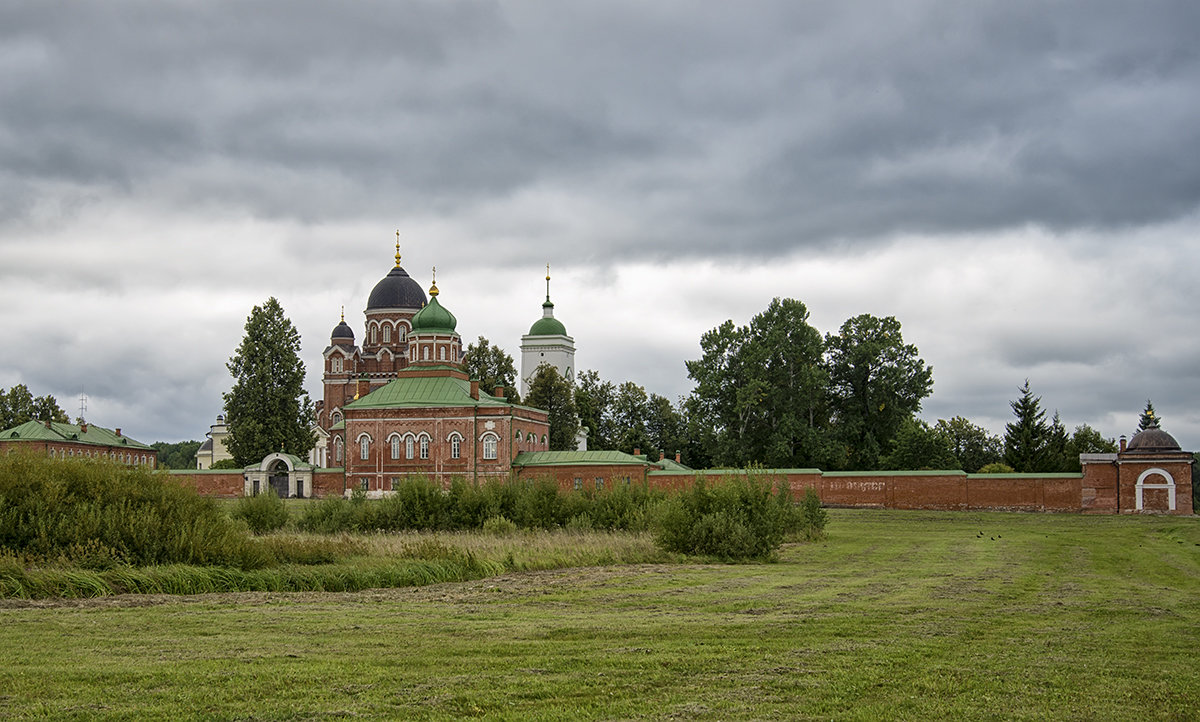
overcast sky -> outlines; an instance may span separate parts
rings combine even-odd
[[[302,335],[311,393],[319,399],[321,355],[342,305],[360,340],[366,295],[392,266],[394,231],[400,229],[404,267],[426,287],[435,264],[442,302],[457,315],[464,342],[483,334],[519,359],[519,338],[540,315],[547,261],[557,313],[577,342],[577,366],[676,399],[692,389],[683,362],[699,357],[699,335],[729,318],[742,325],[779,295],[802,300],[822,333],[858,314],[894,315],[934,372],[935,386],[920,415],[929,421],[961,414],[1000,433],[1024,379],[1070,427],[1087,422],[1108,436],[1131,433],[1148,397],[1185,449],[1200,448],[1200,348],[1197,258],[1200,244],[1200,3],[1180,2],[644,2],[156,2],[9,2],[0,11],[0,388],[23,382],[37,395],[52,393],[74,417],[86,392],[89,420],[146,441],[203,438],[232,382],[226,367],[252,306],[277,296]]]

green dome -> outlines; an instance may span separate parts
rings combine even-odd
[[[559,335],[566,336],[567,332],[564,325],[552,316],[553,308],[553,304],[548,301],[543,305],[546,315],[542,318],[536,321],[531,327],[528,335],[535,336],[540,336]]]
[[[411,321],[412,329],[411,333],[435,332],[454,333],[457,321],[454,315],[443,307],[438,302],[436,293],[432,293],[429,303],[414,315]]]

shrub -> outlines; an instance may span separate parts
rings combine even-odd
[[[318,502],[306,505],[304,515],[297,521],[297,527],[303,531],[322,533],[337,533],[357,530],[359,512],[365,505],[360,502],[356,504],[354,497],[349,501],[339,497],[331,497]]]
[[[828,520],[827,512],[823,509],[818,495],[815,489],[808,487],[798,507],[799,526],[796,530],[801,539],[812,541],[824,537],[824,530]]]
[[[518,531],[517,525],[502,514],[488,519],[483,523],[482,528],[483,532],[499,536],[510,536],[514,534]]]
[[[256,534],[263,534],[283,528],[289,520],[289,513],[286,505],[283,500],[279,498],[273,488],[264,493],[239,499],[231,514],[233,518],[244,521],[252,532]]]
[[[977,473],[984,474],[1010,473],[1014,473],[1014,468],[1001,462],[992,462],[980,468]]]
[[[24,556],[77,561],[99,569],[127,563],[137,565],[180,563],[258,568],[271,562],[269,555],[251,543],[250,538],[212,501],[172,481],[164,472],[156,472],[144,467],[129,467],[102,460],[80,459],[51,459],[36,454],[17,453],[0,456],[0,547]]]
[[[699,476],[691,489],[668,501],[659,521],[655,542],[665,551],[714,557],[729,561],[750,559],[769,560],[782,543],[788,524],[788,514],[786,508],[773,499],[770,485],[754,479],[736,479],[711,488]]]

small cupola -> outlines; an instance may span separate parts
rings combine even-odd
[[[554,305],[550,298],[549,283],[550,285],[549,264],[547,264],[546,287],[546,298],[543,304],[543,316],[532,325],[528,335],[533,336],[566,336],[567,332],[563,323],[554,318]]]
[[[335,326],[331,334],[331,345],[346,346],[354,346],[354,333],[351,327],[346,323],[344,315],[344,307],[343,305],[339,324]]]
[[[433,270],[434,279],[429,291],[429,302],[411,318],[411,330],[408,337],[410,364],[443,364],[458,365],[461,361],[461,340],[456,331],[457,320],[451,312],[441,305],[438,299],[439,291],[436,285],[436,266]]]

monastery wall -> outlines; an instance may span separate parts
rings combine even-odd
[[[822,472],[814,469],[765,469],[748,472],[754,477],[776,486],[785,483],[797,499],[809,488],[815,489],[825,506],[837,507],[924,510],[974,510],[1082,513],[1138,513],[1142,511],[1192,515],[1191,464],[1185,461],[1166,462],[1161,460],[1147,463],[1087,463],[1082,473],[1038,474],[969,474],[959,471]],[[641,464],[581,465],[523,467],[512,472],[512,478],[520,480],[552,479],[562,491],[609,489],[631,482],[669,491],[689,489],[699,477],[711,486],[747,476],[745,470],[707,470],[698,472],[654,471]],[[241,471],[172,471],[172,477],[194,487],[202,494],[220,497],[241,497],[244,486]],[[357,477],[344,477],[340,469],[314,471],[311,492],[318,497],[342,495],[347,488],[355,488]],[[1173,503],[1170,489],[1162,488],[1160,469],[1174,478]]]

